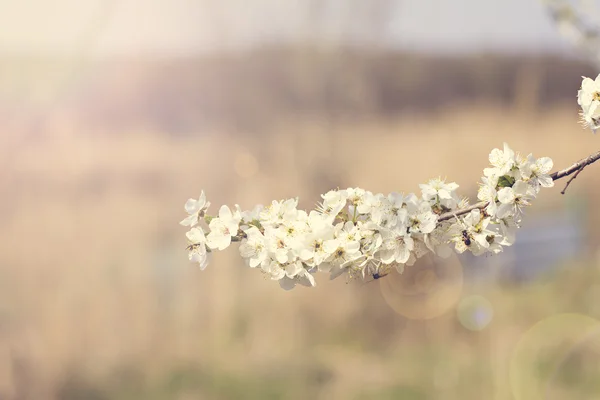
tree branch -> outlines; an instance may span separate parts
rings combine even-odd
[[[558,171],[551,174],[550,177],[555,181],[564,177],[568,176],[581,169],[588,165],[592,164],[600,159],[600,151],[599,151],[575,163],[569,167],[563,170]]]
[[[567,183],[561,194],[565,194],[566,190],[570,184],[579,174],[585,167],[599,160],[600,160],[600,151],[599,151],[585,158],[580,160],[567,168],[550,174],[550,177],[555,181],[574,174],[572,178]],[[485,208],[488,204],[488,202],[480,202],[455,212],[450,212],[442,214],[439,218],[438,221],[450,220],[456,216],[467,214],[473,210]]]

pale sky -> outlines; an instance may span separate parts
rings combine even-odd
[[[375,30],[374,36],[395,47],[428,51],[458,52],[468,51],[505,50],[526,52],[561,51],[570,47],[557,33],[539,0],[220,0],[0,0],[0,54],[15,53],[57,53],[76,54],[82,52],[90,55],[143,54],[165,55],[192,54],[227,47],[240,47],[270,41],[290,41],[322,36],[334,40],[345,36],[363,39],[365,30]],[[388,3],[385,23],[361,26],[363,15],[367,15],[370,2]]]

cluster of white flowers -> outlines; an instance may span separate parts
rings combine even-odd
[[[466,234],[463,230],[463,236],[468,238],[465,242],[474,241],[476,245],[469,248],[474,254],[478,255],[489,251],[495,253],[500,252],[503,246],[511,246],[514,242],[516,229],[519,225],[523,214],[523,208],[530,205],[532,200],[536,197],[542,187],[551,187],[555,185],[549,174],[553,166],[552,160],[547,157],[536,159],[530,154],[526,157],[516,154],[505,142],[503,150],[495,149],[490,153],[489,159],[492,167],[484,169],[484,176],[478,192],[478,199],[489,204],[481,211],[473,210],[465,220]],[[460,245],[455,249],[459,252],[466,250],[465,246]]]
[[[513,244],[524,210],[538,194],[542,187],[552,187],[554,182],[550,172],[554,164],[548,156],[536,159],[530,154],[526,156],[518,155],[505,143],[503,149],[493,149],[489,156],[491,167],[485,169],[477,196],[481,202],[471,206],[457,195],[458,185],[438,178],[420,186],[421,194],[377,194],[358,188],[330,191],[321,196],[322,201],[315,210],[308,212],[298,209],[298,198],[272,202],[268,207],[256,206],[252,211],[242,211],[238,205],[231,209],[225,205],[220,207],[217,217],[206,214],[210,205],[203,191],[198,199],[189,199],[184,206],[188,215],[180,224],[191,228],[187,231],[189,259],[204,269],[208,263],[210,253],[215,250],[224,250],[234,242],[240,242],[239,251],[248,266],[257,269],[285,289],[290,289],[298,285],[315,286],[314,274],[318,271],[328,273],[332,279],[345,275],[349,278],[378,279],[394,269],[401,273],[418,259],[428,253],[442,257],[469,251],[475,255],[494,254]],[[578,98],[585,124],[595,130],[600,126],[600,76],[594,80],[584,77]]]
[[[484,208],[478,208],[466,213],[468,202],[457,195],[458,185],[438,178],[420,186],[421,195],[392,193],[388,195],[374,193],[358,188],[331,191],[321,196],[322,201],[315,210],[308,212],[298,209],[298,198],[274,201],[267,207],[258,206],[250,211],[242,211],[237,204],[233,209],[223,205],[215,217],[206,214],[209,204],[203,191],[198,200],[190,199],[184,206],[189,216],[180,223],[191,228],[187,234],[190,260],[199,263],[201,270],[207,266],[209,252],[216,250],[223,250],[236,241],[240,242],[239,251],[248,266],[257,269],[287,290],[298,284],[315,286],[314,273],[318,271],[328,273],[332,279],[345,275],[349,278],[377,279],[396,269],[399,273],[429,252],[442,257],[450,256],[452,249],[459,253],[469,250],[474,254],[497,253],[514,242],[514,234],[522,215],[522,211],[542,188],[554,185],[548,174],[553,164],[549,158],[520,157],[505,144],[503,150],[495,149],[490,154],[491,168],[485,169],[478,199],[490,203]],[[452,215],[452,218],[439,219],[443,215]]]
[[[600,126],[600,74],[595,80],[585,77],[583,77],[581,88],[578,92],[578,103],[582,109],[581,114],[581,122],[587,127],[591,129],[595,132]]]

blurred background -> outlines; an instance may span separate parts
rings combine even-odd
[[[515,247],[498,256],[473,259],[462,255],[444,262],[426,258],[404,273],[369,283],[332,281],[317,275],[317,288],[298,288],[288,293],[243,265],[235,247],[215,256],[204,272],[187,261],[183,203],[205,190],[215,212],[222,203],[247,208],[276,199],[299,196],[302,208],[311,208],[329,188],[359,186],[375,192],[418,191],[418,184],[440,175],[461,184],[461,194],[474,198],[489,151],[507,141],[515,150],[553,158],[556,168],[563,168],[599,149],[600,139],[579,126],[576,93],[583,76],[597,76],[594,48],[586,45],[595,38],[594,1],[565,1],[546,4],[536,0],[252,0],[173,0],[168,2],[133,0],[27,0],[2,3],[0,26],[0,400],[251,399],[600,399],[600,211],[600,169],[590,165],[562,197],[563,181],[543,192],[527,215]]]

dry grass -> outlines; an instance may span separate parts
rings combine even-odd
[[[575,125],[576,111],[569,109],[544,110],[537,116],[520,116],[513,110],[485,106],[393,121],[328,125],[317,121],[290,121],[274,132],[262,136],[200,131],[195,138],[174,140],[153,132],[129,132],[121,134],[81,133],[86,127],[70,126],[65,120],[49,121],[40,140],[23,140],[17,128],[2,138],[0,259],[0,399],[228,399],[232,398],[413,399],[511,399],[508,375],[512,349],[534,323],[561,312],[600,316],[592,306],[599,300],[600,272],[598,261],[582,255],[581,268],[520,287],[465,281],[461,292],[430,298],[445,285],[443,281],[424,283],[410,276],[396,299],[384,298],[378,284],[352,285],[320,279],[318,288],[285,292],[241,265],[235,249],[217,255],[203,274],[187,263],[183,228],[178,226],[184,201],[204,188],[214,204],[237,203],[246,208],[278,198],[300,195],[303,207],[312,207],[320,192],[336,186],[360,186],[375,191],[416,190],[420,182],[440,174],[461,184],[465,194],[473,195],[489,150],[507,141],[513,148],[550,156],[560,168],[598,149],[598,139]],[[550,357],[547,365],[581,372],[573,378],[564,370],[549,384],[554,398],[595,398],[600,392],[586,372],[595,372],[596,345],[588,341],[563,360]],[[591,205],[599,195],[600,175],[593,165],[581,175],[564,198],[557,188],[543,193],[536,210],[548,212],[566,207],[569,199],[586,198]],[[473,292],[484,295],[495,309],[492,324],[481,332],[468,332],[456,318],[457,301]],[[590,243],[598,243],[600,212],[589,212]],[[416,290],[424,302],[401,298]],[[437,317],[413,321],[405,315]],[[397,301],[409,308],[390,308]]]

